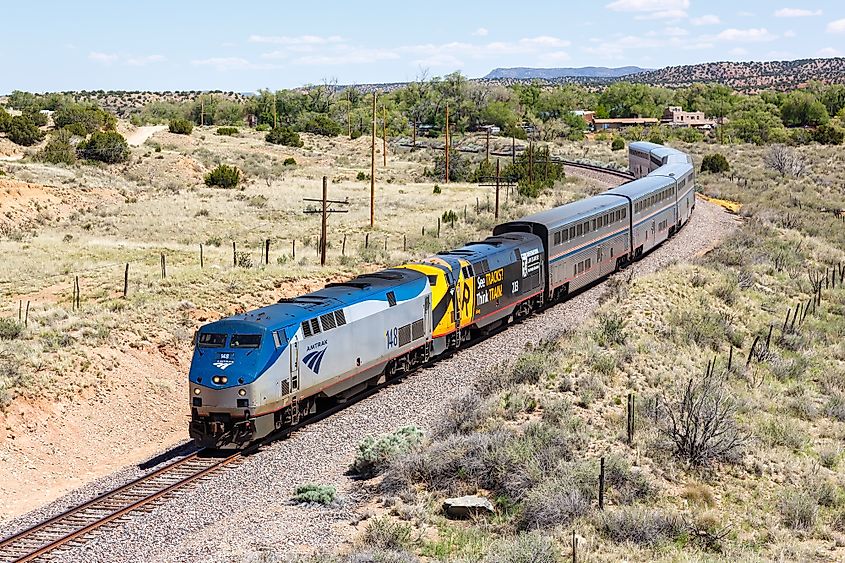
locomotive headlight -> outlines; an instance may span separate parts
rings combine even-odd
[[[238,394],[243,397],[244,396],[246,395],[246,390],[244,389],[239,389]]]
[[[200,395],[201,393],[201,389],[199,388],[194,388],[194,394],[196,395]]]
[[[213,376],[212,380],[214,384],[219,384],[221,379],[219,376]]]
[[[220,383],[225,384],[228,382],[228,378],[224,376],[221,376],[220,379]]]

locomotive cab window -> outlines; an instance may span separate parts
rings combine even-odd
[[[222,347],[226,344],[226,335],[217,333],[199,333],[197,342],[199,347],[207,348]]]
[[[393,291],[389,291],[386,295],[390,307],[396,306],[395,305],[397,304],[394,292]]]
[[[234,334],[231,338],[230,348],[259,348],[261,341],[261,335],[255,334],[243,334],[245,335]]]

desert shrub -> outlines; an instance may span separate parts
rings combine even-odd
[[[48,121],[47,115],[39,111],[26,111],[21,114],[32,122],[35,126],[39,127],[43,127],[47,125]]]
[[[219,236],[213,235],[208,237],[205,243],[207,246],[211,246],[220,247],[222,244],[222,238]]]
[[[825,468],[833,470],[838,466],[842,456],[842,449],[835,446],[827,446],[829,447],[820,448],[818,452],[819,462]]]
[[[336,487],[329,485],[306,484],[296,487],[294,494],[294,501],[301,503],[316,503],[325,505],[330,503],[334,500],[336,493]]]
[[[825,412],[828,416],[841,422],[845,422],[845,396],[841,393],[833,393],[830,397],[825,408]]]
[[[705,484],[701,483],[688,483],[683,489],[681,493],[681,497],[687,500],[690,504],[704,506],[710,508],[714,506],[716,502],[715,497],[711,488]]]
[[[189,135],[191,134],[194,126],[193,122],[189,120],[180,118],[170,120],[168,127],[169,132],[176,134]]]
[[[813,133],[813,140],[821,144],[830,145],[841,145],[845,139],[845,130],[832,124],[823,124],[816,128],[816,129]]]
[[[283,166],[296,166],[297,164],[296,160],[292,157],[286,157],[283,162]]]
[[[18,338],[23,331],[24,327],[22,323],[10,318],[0,318],[0,339],[5,340],[12,340]]]
[[[462,182],[467,181],[471,174],[470,165],[467,158],[463,157],[460,153],[450,151],[449,160],[449,181]],[[441,179],[445,177],[446,166],[445,153],[441,154],[439,153],[435,155],[433,171],[431,175],[435,178]]]
[[[89,139],[79,144],[77,148],[77,155],[88,160],[95,160],[107,163],[118,163],[128,161],[130,154],[130,150],[128,144],[122,135],[114,131],[99,131],[92,134]]]
[[[791,175],[795,177],[799,177],[803,174],[807,167],[807,163],[805,159],[793,150],[781,144],[776,144],[769,148],[765,154],[763,160],[765,165],[769,168],[777,172],[782,176]]]
[[[259,123],[261,124],[256,125],[255,130],[261,132],[265,132],[270,131],[271,128],[269,124],[263,123]]]
[[[600,527],[604,534],[617,543],[631,542],[637,544],[651,546],[674,541],[686,532],[686,525],[682,518],[676,515],[641,507],[621,507],[614,510],[603,513],[600,522]]]
[[[689,143],[693,143],[698,142],[704,140],[704,134],[699,130],[690,126],[685,128],[680,128],[672,132],[679,140]]]
[[[625,148],[625,144],[624,140],[620,137],[614,137],[611,145],[611,149],[612,151],[616,151],[621,150]]]
[[[687,461],[693,465],[702,465],[717,460],[735,460],[746,444],[748,436],[739,429],[735,419],[736,409],[735,404],[728,391],[727,384],[723,379],[714,375],[707,375],[697,382],[690,379],[679,394],[671,400],[663,395],[658,423],[659,429],[671,442],[676,456]]]
[[[273,128],[273,129],[266,134],[265,139],[268,143],[294,147],[301,147],[304,145],[298,133],[291,128],[284,126]]]
[[[73,134],[84,136],[100,130],[113,130],[116,125],[116,118],[108,112],[100,108],[93,105],[79,104],[66,104],[56,110],[53,115],[53,119],[54,123],[57,128],[69,128]]]
[[[794,424],[778,418],[770,418],[759,424],[756,428],[756,433],[758,437],[763,443],[769,447],[786,447],[792,450],[797,451],[804,447],[808,440],[807,434]]]
[[[494,542],[482,563],[555,563],[561,560],[552,538],[538,533],[524,533],[512,538],[502,538]]]
[[[6,127],[6,132],[9,139],[14,143],[23,146],[31,146],[41,141],[45,135],[29,117],[24,115],[11,117]]]
[[[510,369],[500,365],[482,372],[476,381],[476,389],[481,396],[489,396],[503,389],[521,384],[536,384],[545,375],[549,374],[557,363],[557,344],[552,341],[543,341],[534,348],[526,350],[519,356]]]
[[[458,216],[456,212],[452,210],[448,210],[443,213],[441,218],[444,224],[447,223],[452,223],[458,220]]]
[[[719,153],[705,155],[703,158],[700,170],[701,172],[724,173],[730,171],[730,166],[725,156]]]
[[[814,525],[818,515],[819,506],[816,498],[808,492],[800,489],[787,491],[781,495],[779,502],[779,510],[781,515],[781,519],[784,525],[795,530],[805,530],[809,529]]]
[[[607,347],[616,344],[624,344],[627,337],[625,330],[626,322],[623,316],[615,311],[610,313],[600,313],[597,317],[597,327],[594,333],[594,337],[596,341],[600,346]]]
[[[368,436],[359,444],[355,458],[350,469],[361,476],[373,476],[383,471],[392,460],[418,447],[422,441],[423,435],[421,430],[415,426],[405,426],[391,433],[376,437]]]
[[[478,394],[471,391],[450,399],[444,407],[433,431],[433,437],[442,438],[456,434],[465,434],[478,429],[488,415],[489,411]]]
[[[366,545],[381,549],[394,550],[409,549],[415,542],[413,536],[413,531],[411,525],[406,523],[396,522],[386,516],[373,518],[367,525],[363,534],[362,541]]]
[[[567,481],[549,480],[529,492],[522,504],[522,511],[517,523],[518,528],[523,530],[546,529],[561,525],[567,525],[576,518],[587,514],[590,510],[590,497]]]
[[[50,138],[44,148],[40,150],[36,157],[39,161],[48,162],[54,164],[62,164],[73,165],[76,161],[76,150],[71,142],[72,134],[66,130],[58,130]]]
[[[239,131],[238,127],[232,127],[229,126],[225,127],[220,127],[216,130],[216,134],[222,136],[234,136],[238,135]]]
[[[251,255],[247,252],[239,251],[235,253],[235,263],[237,267],[246,268],[252,268],[254,264]]]
[[[6,132],[11,120],[11,117],[7,111],[2,107],[0,107],[0,132]]]
[[[441,187],[437,184],[435,184],[433,190],[433,194],[441,194],[442,192],[442,191]]]
[[[310,117],[306,122],[303,128],[306,132],[326,136],[330,136],[332,137],[340,135],[343,129],[341,125],[325,114],[319,113]]]
[[[204,179],[205,184],[211,187],[218,187],[228,189],[236,187],[241,179],[241,172],[237,167],[224,164],[220,164],[206,175]]]
[[[359,171],[356,176],[356,180],[359,181],[364,181],[368,179],[368,175],[366,175],[363,171]]]

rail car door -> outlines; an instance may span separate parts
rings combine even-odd
[[[283,395],[290,393],[290,394],[294,394],[299,390],[300,384],[300,340],[298,335],[295,335],[290,342],[290,371],[288,381],[282,384]],[[287,387],[287,393],[284,392]]]

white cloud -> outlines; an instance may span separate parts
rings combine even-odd
[[[634,20],[679,20],[687,17],[687,12],[683,10],[665,10],[663,11],[657,11],[645,14],[635,16]]]
[[[766,42],[776,40],[777,36],[771,33],[765,28],[761,28],[739,29],[731,28],[722,31],[714,37],[716,41],[721,41],[751,43],[760,42]]]
[[[827,33],[845,33],[845,19],[841,19],[830,22],[827,26]]]
[[[421,57],[413,62],[432,66],[452,66],[463,58],[478,59],[494,58],[509,55],[540,55],[548,52],[559,51],[570,46],[570,41],[551,36],[538,36],[525,38],[509,42],[492,42],[483,44],[463,42],[453,42],[442,44],[421,44],[398,47],[395,51]]]
[[[749,53],[746,49],[738,47],[730,50],[728,54],[739,57],[747,56]]]
[[[488,29],[482,27],[477,28],[472,34],[474,36],[484,37],[488,35],[489,33]]]
[[[840,50],[830,47],[820,49],[817,53],[817,57],[840,57],[844,55]]]
[[[746,11],[741,11],[737,13],[737,16],[742,17],[753,17],[756,15],[752,12]]]
[[[774,16],[780,18],[790,18],[805,17],[818,16],[822,15],[822,10],[813,10],[789,8],[783,8],[774,12]]]
[[[547,65],[549,66],[563,62],[571,60],[571,56],[567,52],[561,51],[553,51],[555,52],[544,53],[538,57],[538,61],[540,65]]]
[[[695,17],[690,19],[690,22],[694,25],[698,26],[711,25],[715,25],[721,23],[720,18],[716,15],[703,15],[705,16]]]
[[[126,59],[125,63],[130,66],[144,66],[156,63],[163,62],[167,59],[162,55],[156,55],[141,56],[137,57],[130,57]]]
[[[787,30],[783,35],[784,38],[793,38],[797,36],[796,32],[792,30]]]
[[[254,43],[265,43],[283,45],[323,45],[337,43],[341,43],[344,39],[339,35],[325,36],[310,35],[292,36],[272,36],[250,35],[248,41]]]
[[[88,59],[94,61],[105,64],[110,64],[116,62],[120,57],[116,54],[107,53],[101,52],[90,52],[88,55]]]
[[[668,27],[663,30],[663,34],[667,36],[680,37],[689,35],[689,32],[685,29],[678,27]]]

